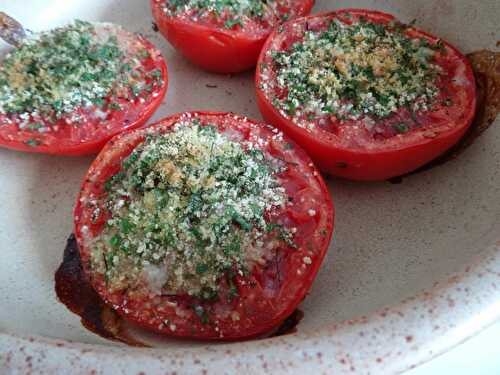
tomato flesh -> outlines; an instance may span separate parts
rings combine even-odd
[[[75,112],[60,119],[56,123],[41,121],[45,128],[50,130],[42,133],[21,125],[14,115],[0,115],[0,146],[11,149],[26,152],[73,156],[77,156],[98,153],[107,141],[115,135],[124,130],[136,128],[144,125],[160,105],[166,94],[168,83],[167,65],[165,61],[158,50],[147,40],[143,36],[134,35],[114,26],[105,25],[110,28],[110,32],[131,49],[130,53],[136,53],[140,49],[148,52],[148,56],[141,61],[145,84],[153,87],[149,93],[143,92],[134,98],[113,98],[113,103],[120,106],[115,109],[108,105],[106,108],[99,108],[94,105],[84,108],[79,108]],[[161,73],[154,83],[151,78],[146,78],[147,74],[156,71]],[[69,118],[78,114],[79,121],[73,121]],[[104,101],[110,104],[110,97]]]
[[[372,23],[387,26],[396,20],[392,15],[374,11],[349,9],[321,15],[306,17],[289,22],[270,36],[261,53],[258,64],[256,79],[258,104],[262,114],[266,120],[287,133],[306,150],[322,171],[334,175],[357,180],[381,180],[401,175],[412,171],[439,156],[456,143],[464,134],[472,122],[476,107],[476,90],[473,72],[469,63],[461,53],[448,43],[412,27],[405,29],[405,35],[412,39],[426,40],[431,44],[442,43],[443,53],[436,54],[435,63],[444,71],[437,83],[439,90],[431,110],[412,112],[402,107],[395,114],[376,120],[374,126],[367,128],[361,120],[349,119],[340,120],[334,117],[319,115],[311,119],[304,119],[300,127],[296,120],[273,105],[273,99],[283,94],[275,83],[276,73],[273,68],[266,68],[274,63],[270,51],[285,51],[292,45],[303,38],[305,30],[324,30],[331,21],[336,19],[349,25],[362,17]],[[404,133],[400,135],[395,129],[399,123],[409,124]],[[272,81],[271,89],[263,89],[263,83]],[[442,104],[448,99],[450,104]]]
[[[160,31],[168,41],[190,61],[208,71],[219,73],[237,73],[253,68],[257,61],[259,54],[266,39],[273,27],[280,23],[280,18],[273,14],[266,21],[260,22],[250,20],[244,27],[236,26],[229,29],[223,26],[216,16],[194,21],[186,15],[168,16],[164,10],[165,0],[150,0],[154,19]],[[314,5],[314,0],[290,0],[285,2],[275,10],[280,15],[287,14],[292,18],[308,14]]]
[[[230,340],[253,337],[270,331],[288,317],[305,296],[315,277],[328,247],[333,232],[333,207],[329,193],[320,175],[304,151],[286,137],[280,138],[276,130],[234,114],[220,113],[193,112],[175,115],[146,128],[120,134],[107,144],[92,165],[83,184],[74,213],[76,234],[84,268],[93,286],[105,301],[127,319],[147,329],[176,337],[218,340]],[[88,239],[98,236],[109,216],[102,204],[106,195],[104,188],[105,182],[120,171],[121,163],[145,138],[146,134],[162,134],[170,131],[173,125],[186,118],[196,118],[217,128],[221,132],[230,133],[235,140],[259,140],[264,146],[263,152],[287,163],[290,167],[278,176],[279,183],[285,190],[289,203],[278,214],[285,228],[296,228],[294,246],[282,244],[275,251],[275,255],[264,264],[254,266],[249,274],[235,276],[233,288],[237,288],[237,295],[230,295],[229,280],[223,277],[219,282],[221,289],[216,299],[207,301],[188,295],[153,295],[126,291],[118,293],[108,290],[103,274],[93,271],[89,266],[91,247],[86,245]],[[195,304],[203,311],[203,316],[192,309]],[[95,207],[101,208],[99,216],[95,216]]]

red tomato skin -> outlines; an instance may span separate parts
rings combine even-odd
[[[321,171],[327,174],[358,181],[374,181],[385,180],[412,172],[446,152],[462,138],[472,123],[476,112],[476,91],[474,87],[473,100],[460,122],[445,131],[439,131],[436,135],[402,147],[394,147],[376,151],[352,149],[341,147],[326,139],[318,138],[317,133],[311,133],[299,127],[280,113],[266,97],[263,91],[259,88],[261,83],[260,74],[256,74],[256,84],[257,104],[264,119],[284,132],[304,148]],[[370,15],[370,19],[386,22],[396,19],[392,15],[381,12],[361,9],[343,9],[339,11],[303,17],[303,19],[349,12],[360,15]],[[471,82],[475,82],[472,66],[456,48],[445,42],[446,46],[463,57],[467,70],[467,77]],[[276,31],[276,29],[267,40],[261,52],[257,68],[257,72],[267,50]],[[419,35],[431,38],[438,39],[429,34],[418,30]]]
[[[81,143],[61,146],[48,145],[31,146],[25,143],[14,140],[10,140],[4,137],[0,137],[0,146],[11,150],[30,153],[45,154],[63,156],[76,157],[97,154],[109,140],[124,130],[124,128],[112,126],[114,130],[106,135],[94,140]],[[159,66],[164,84],[156,97],[151,99],[147,106],[140,112],[134,116],[134,120],[126,125],[126,130],[132,130],[144,126],[160,106],[167,92],[168,86],[168,69],[165,60],[162,58]],[[142,42],[150,49],[156,49],[147,39]]]
[[[261,306],[261,309],[249,310],[249,318],[254,322],[249,329],[242,331],[234,328],[223,337],[219,337],[213,330],[204,331],[198,321],[186,318],[185,322],[181,325],[177,324],[177,329],[173,332],[165,328],[159,328],[154,307],[144,308],[145,305],[151,305],[150,300],[136,301],[126,306],[120,296],[112,295],[103,300],[127,320],[147,330],[182,339],[193,339],[207,341],[232,341],[260,337],[275,328],[293,313],[298,304],[302,301],[315,279],[333,236],[335,212],[332,200],[325,183],[319,174],[315,174],[323,200],[320,208],[324,216],[321,220],[324,224],[323,229],[323,234],[314,233],[314,238],[308,238],[302,247],[313,246],[315,260],[306,273],[300,280],[293,277],[286,279],[280,291],[280,295],[277,301],[266,299],[262,294],[262,289],[258,286],[252,288],[248,286],[248,279],[238,281],[240,289],[240,302],[247,308],[245,301],[249,299],[253,301],[248,307]],[[100,293],[99,281],[92,277],[88,267],[89,263],[87,250],[83,250],[82,227],[89,225],[93,233],[97,226],[102,224],[89,224],[85,218],[88,214],[85,210],[85,205],[82,198],[86,196],[97,196],[104,185],[103,181],[92,181],[92,175],[100,175],[105,181],[111,168],[116,174],[117,162],[123,160],[138,144],[144,140],[144,133],[140,133],[140,128],[133,131],[121,133],[108,142],[92,164],[84,181],[74,209],[74,230],[78,243],[84,269],[94,288]],[[288,261],[294,271],[303,266],[302,261],[303,251],[288,255]],[[205,116],[229,116],[242,119],[245,118],[231,113],[198,111],[188,113],[193,117],[198,115]],[[170,126],[178,119],[187,113],[180,113],[169,117],[147,127],[162,126]],[[291,143],[301,158],[308,159],[307,154],[295,144]],[[278,302],[285,305],[287,309],[281,309],[278,315],[272,302]],[[133,308],[141,309],[139,314],[134,313]],[[285,296],[280,296],[284,288],[287,292]],[[315,169],[311,162],[308,167]],[[193,333],[193,328],[198,328],[197,332]],[[314,245],[311,241],[317,241]],[[268,318],[273,315],[273,319]]]
[[[162,16],[155,15],[156,22],[161,32],[168,41],[190,61],[195,64],[208,71],[216,73],[237,73],[251,69],[256,63],[259,54],[266,38],[255,39],[247,38],[242,37],[238,38],[233,35],[193,23],[189,24],[175,20],[168,20]],[[162,11],[154,8],[154,13]]]
[[[255,66],[264,43],[268,36],[257,37],[229,31],[223,31],[193,22],[185,21],[166,16],[158,0],[150,0],[154,19],[162,35],[169,41],[172,46],[194,64],[210,72],[225,74],[237,73],[249,70]],[[303,15],[308,14],[314,5],[314,0],[306,0],[303,9]]]

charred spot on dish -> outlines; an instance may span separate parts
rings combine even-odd
[[[115,311],[105,304],[101,298],[93,288],[83,270],[77,242],[74,234],[71,234],[67,242],[64,252],[63,260],[55,274],[55,291],[58,298],[70,311],[80,316],[82,325],[90,331],[106,339],[121,342],[130,346],[141,347],[148,346],[131,337],[124,327],[124,320]]]
[[[265,338],[277,337],[297,333],[299,324],[304,317],[304,313],[301,309],[296,309],[273,333]]]
[[[463,153],[495,122],[500,111],[500,53],[486,50],[482,50],[468,54],[467,57],[471,62],[475,73],[477,88],[477,108],[475,117],[469,129],[460,141],[446,153],[415,171],[403,176],[393,178],[387,181],[396,184],[402,183],[404,178],[408,176],[433,169],[459,157]]]

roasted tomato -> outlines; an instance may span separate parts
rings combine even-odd
[[[165,61],[153,45],[141,36],[128,33],[118,26],[106,23],[90,23],[76,20],[73,24],[42,33],[24,40],[21,45],[6,56],[0,69],[0,146],[22,151],[64,155],[79,155],[97,153],[110,138],[123,130],[138,127],[144,124],[162,102],[167,88],[167,69]]]
[[[92,165],[83,184],[75,211],[75,230],[84,269],[92,285],[104,300],[126,319],[159,333],[186,338],[230,340],[253,337],[270,331],[291,314],[309,290],[329,245],[333,229],[333,208],[329,193],[320,175],[305,152],[276,129],[233,114],[192,112],[175,115],[149,127],[121,134],[107,144]]]
[[[153,15],[159,29],[169,42],[189,60],[207,70],[220,73],[234,73],[243,71],[254,67],[264,42],[272,29],[286,20],[305,15],[309,13],[314,4],[314,0],[213,0],[209,1],[201,0],[151,0]]]
[[[472,122],[476,106],[476,87],[472,69],[466,58],[453,46],[410,25],[404,25],[390,15],[374,11],[350,9],[292,20],[274,31],[266,42],[259,59],[256,80],[258,104],[265,119],[285,132],[306,150],[321,170],[327,173],[357,180],[381,180],[404,174],[414,170],[442,154],[462,137]]]

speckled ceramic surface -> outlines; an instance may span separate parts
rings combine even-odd
[[[361,184],[334,179],[327,180],[337,208],[335,237],[326,260],[310,294],[301,307],[305,314],[296,334],[254,342],[210,345],[153,338],[157,349],[132,349],[105,341],[83,329],[78,318],[57,301],[54,292],[53,277],[72,226],[71,212],[80,181],[89,165],[91,158],[70,159],[22,154],[0,149],[0,250],[0,373],[88,374],[93,373],[135,374],[250,373],[323,373],[386,374],[397,373],[428,360],[468,338],[500,317],[500,156],[500,127],[495,125],[456,161],[406,179],[399,185],[384,183]],[[188,63],[172,50],[160,36],[152,31],[148,1],[132,0],[32,0],[22,1],[0,0],[0,8],[36,30],[52,27],[76,17],[121,23],[130,30],[144,33],[160,48],[168,60],[171,82],[167,98],[155,118],[183,110],[204,109],[233,111],[260,119],[255,103],[252,73],[229,77],[205,73]],[[500,3],[496,0],[468,1],[464,0],[414,1],[399,0],[347,1],[322,0],[316,6],[314,12],[342,7],[368,7],[392,12],[405,21],[417,20],[417,25],[447,39],[466,52],[483,48],[494,49],[499,36]]]

